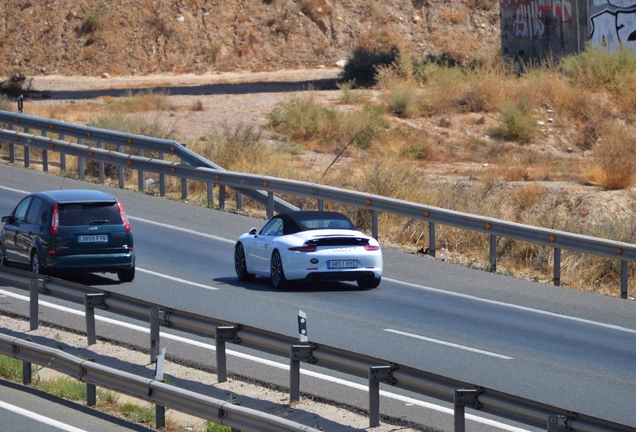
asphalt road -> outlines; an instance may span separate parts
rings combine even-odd
[[[136,425],[120,419],[80,405],[13,382],[0,379],[0,417],[3,431],[20,432],[146,432],[153,430],[140,425]]]
[[[257,279],[252,283],[238,282],[233,271],[233,245],[236,238],[251,227],[261,225],[265,221],[194,206],[131,191],[114,189],[12,167],[0,164],[0,214],[6,215],[27,191],[62,188],[106,188],[123,202],[134,230],[138,271],[134,283],[120,285],[114,276],[94,276],[83,278],[83,282],[171,307],[295,336],[298,310],[303,310],[308,316],[308,334],[311,341],[373,356],[573,411],[636,427],[636,369],[636,306],[634,302],[525,281],[450,264],[434,259],[384,248],[385,270],[382,284],[375,290],[358,290],[355,284],[337,283],[279,291],[273,290],[266,279]],[[449,417],[446,413],[427,417],[437,428],[448,430]],[[316,382],[315,390],[337,400],[341,391]],[[346,396],[347,400],[366,406],[365,398]],[[265,372],[253,366],[245,366],[246,375],[251,368],[262,379]],[[405,408],[396,401],[394,415],[400,417]],[[193,349],[183,354],[195,356],[200,355]]]

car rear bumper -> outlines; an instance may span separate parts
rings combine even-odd
[[[355,271],[344,271],[322,272],[312,272],[306,275],[305,280],[312,281],[352,281],[376,279],[381,277],[381,274],[377,274],[370,270],[357,270]]]
[[[119,271],[132,269],[135,265],[135,257],[133,253],[125,254],[89,255],[47,256],[45,266],[46,271],[85,273],[102,272],[114,273]]]

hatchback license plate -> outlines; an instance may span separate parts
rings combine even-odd
[[[329,269],[340,268],[357,268],[357,261],[353,260],[334,260],[328,262],[328,267]]]
[[[78,237],[78,243],[107,243],[108,241],[108,236],[106,235],[81,235],[79,236]]]

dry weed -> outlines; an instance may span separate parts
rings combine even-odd
[[[611,133],[605,134],[598,140],[594,147],[593,152],[594,158],[601,171],[600,184],[605,190],[627,189],[633,185],[636,174],[636,143],[633,139],[634,132],[632,128],[621,127],[617,127]]]
[[[439,12],[439,18],[444,22],[450,24],[458,24],[462,22],[466,17],[466,11],[457,11],[450,9],[445,9]]]

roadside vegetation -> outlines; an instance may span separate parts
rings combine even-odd
[[[564,184],[594,188],[610,202],[615,193],[631,189],[636,179],[636,56],[628,47],[611,53],[600,47],[588,47],[583,53],[562,58],[513,63],[496,54],[483,54],[468,61],[445,54],[418,59],[392,46],[381,49],[361,48],[351,56],[339,85],[340,99],[336,106],[323,106],[311,91],[293,95],[266,114],[270,125],[266,132],[246,123],[233,128],[228,126],[188,144],[189,148],[229,170],[276,176],[346,188],[504,220],[636,244],[635,220],[630,211],[598,219],[579,212],[577,202],[556,186]],[[154,120],[152,113],[176,111],[165,94],[145,93],[111,101],[88,124],[94,126],[172,139],[177,128]],[[564,251],[562,256],[561,285],[616,296],[620,282],[620,262]],[[546,283],[552,282],[552,249],[502,238],[497,245],[498,271]],[[437,249],[447,252],[445,259],[488,270],[489,245],[487,236],[439,225],[436,235]],[[415,251],[427,249],[429,242],[426,222],[380,214],[381,241]],[[361,229],[371,229],[370,212],[327,203],[328,207],[345,212]],[[206,186],[190,182],[191,201],[206,205]],[[317,205],[308,199],[290,196],[283,198],[303,208]],[[629,297],[636,296],[635,271],[630,268]],[[169,180],[168,191],[180,197],[180,182]],[[263,211],[248,200],[244,206],[257,212]],[[136,186],[135,172],[129,172],[126,180]],[[200,110],[196,103],[187,110]]]
[[[152,427],[156,424],[155,409],[154,404],[145,404],[141,405],[129,402],[120,402],[118,393],[97,387],[96,404],[93,408],[111,415],[125,419],[130,422],[142,424],[148,427]],[[48,379],[41,379],[38,374],[38,366],[32,365],[31,371],[32,379],[31,386],[46,393],[82,404],[86,403],[87,396],[86,391],[86,384],[77,380],[64,376]],[[23,361],[14,358],[0,355],[0,377],[14,382],[23,383]],[[204,427],[196,430],[188,429],[194,432],[230,432],[230,427],[220,425],[207,421]],[[166,427],[157,430],[168,432],[176,432],[184,430],[182,425],[177,424],[166,417]]]

